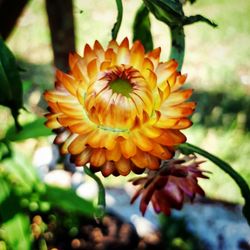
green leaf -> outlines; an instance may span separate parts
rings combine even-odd
[[[46,191],[45,193],[41,195],[41,201],[46,201],[50,203],[52,207],[62,209],[70,213],[81,213],[87,216],[91,216],[95,213],[95,209],[93,205],[90,201],[87,201],[77,195],[75,191],[72,189],[64,189],[48,185],[46,185]]]
[[[192,24],[196,22],[204,22],[213,27],[217,27],[217,24],[213,22],[207,18],[201,15],[195,15],[193,16],[185,17],[184,21],[183,22],[184,25],[187,25]]]
[[[18,213],[14,215],[14,217],[10,220],[9,220],[2,225],[2,229],[4,233],[4,240],[10,248],[11,250],[20,249],[30,250],[32,245],[30,223],[28,215],[27,215],[23,213]]]
[[[6,140],[13,141],[19,141],[31,138],[35,138],[39,137],[52,135],[52,134],[51,130],[47,128],[44,124],[46,120],[45,118],[37,118],[35,121],[28,123],[22,126],[22,128],[20,131],[16,131],[14,126],[13,128],[13,126],[9,128],[4,139]]]
[[[27,249],[27,250],[31,249],[31,236],[30,223],[28,215],[24,214],[20,206],[20,197],[16,195],[13,191],[13,184],[9,183],[3,176],[7,173],[1,170],[0,175],[0,217],[1,221],[2,237],[9,247],[8,249]]]
[[[151,30],[150,31],[151,25],[149,15],[149,11],[145,5],[143,4],[138,10],[136,14],[133,26],[133,41],[138,40],[140,40],[143,44],[146,51],[147,52],[152,50],[153,48],[153,41],[152,37]]]
[[[20,126],[17,120],[18,113],[20,108],[22,108],[23,104],[23,93],[21,80],[19,74],[18,69],[14,55],[12,53],[5,44],[3,40],[0,37],[0,86],[1,90],[0,95],[0,105],[3,105],[9,107],[15,120],[16,128],[19,130]]]
[[[152,14],[154,14],[157,19],[165,23],[169,26],[171,27],[176,26],[181,26],[184,17],[184,13],[182,7],[182,5],[179,0],[143,0],[145,4]]]
[[[116,40],[114,39],[116,39],[121,25],[123,14],[123,8],[122,1],[120,0],[116,0],[117,9],[118,13],[116,22],[113,27],[111,32],[112,34],[112,39]]]
[[[19,184],[14,186],[16,187],[14,188],[21,188],[23,192],[31,192],[35,184],[39,183],[40,181],[36,172],[36,170],[29,159],[27,159],[23,153],[19,152],[16,150],[12,150],[12,157],[8,158],[1,162],[1,165],[4,170],[8,173],[10,181],[16,182]]]
[[[241,175],[240,175],[227,163],[217,157],[198,147],[188,143],[184,143],[184,144],[179,145],[179,149],[185,154],[186,153],[190,154],[191,153],[196,153],[201,155],[208,159],[214,163],[230,176],[237,184],[239,186],[242,195],[245,200],[245,204],[243,208],[243,213],[247,220],[249,225],[250,225],[250,190],[248,185]]]

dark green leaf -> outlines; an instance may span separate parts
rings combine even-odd
[[[87,216],[91,216],[95,213],[95,209],[93,205],[90,201],[87,201],[78,196],[73,189],[64,189],[48,185],[46,185],[46,193],[42,195],[41,196],[41,201],[46,201],[50,203],[52,207],[56,207],[57,208],[62,209],[70,213],[81,213]]]
[[[150,29],[151,27],[151,25],[149,17],[149,11],[145,5],[142,5],[138,10],[136,14],[133,26],[133,41],[138,40],[140,40],[143,44],[146,51],[147,52],[152,50],[153,48],[153,41]]]
[[[4,43],[4,42],[0,37],[0,86],[1,90],[0,95],[0,104],[9,107],[15,120],[16,126],[17,128],[21,128],[20,127],[17,120],[18,113],[18,111],[23,105],[23,96],[22,85],[19,74],[18,69],[14,55],[12,53]]]
[[[6,134],[5,139],[5,140],[14,141],[19,141],[31,138],[35,138],[44,136],[48,136],[52,134],[51,130],[47,128],[44,124],[45,120],[45,118],[37,118],[35,121],[28,123],[22,126],[22,129],[19,131],[15,131],[15,127],[13,127],[9,128]]]
[[[169,26],[171,27],[176,26],[180,26],[182,25],[182,21],[184,17],[184,13],[182,7],[182,5],[179,0],[143,0],[145,4],[152,14],[154,14],[156,18],[165,23]]]
[[[184,143],[184,144],[179,145],[179,149],[185,154],[186,153],[196,153],[201,155],[208,159],[214,163],[230,176],[237,184],[241,191],[242,196],[245,200],[245,204],[243,208],[243,213],[247,220],[249,225],[250,225],[250,190],[248,185],[241,175],[240,175],[227,163],[217,157],[198,147],[188,143]]]
[[[112,30],[112,39],[116,40],[114,39],[116,39],[121,25],[123,13],[123,8],[122,1],[120,0],[116,0],[117,9],[118,13],[116,22],[113,27]]]
[[[200,22],[199,21],[207,23],[207,24],[212,26],[213,27],[217,27],[217,24],[216,24],[208,19],[209,18],[204,17],[201,15],[195,15],[193,16],[185,17],[183,24],[186,25],[192,24],[196,22]]]

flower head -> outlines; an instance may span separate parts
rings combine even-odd
[[[158,171],[150,171],[147,177],[141,177],[134,179],[132,183],[135,185],[139,185],[140,187],[132,198],[131,203],[132,203],[141,195],[142,197],[140,203],[140,210],[144,216],[144,214],[150,201],[151,201],[154,209],[156,213],[162,212],[166,215],[170,215],[172,208],[177,209],[181,209],[186,197],[192,201],[195,198],[196,194],[204,195],[204,191],[202,189],[198,184],[197,178],[209,178],[203,174],[205,171],[199,169],[199,166],[202,162],[194,159],[194,157],[188,156],[179,160],[172,159],[164,163],[163,167]]]
[[[137,40],[130,49],[127,37],[119,45],[113,39],[108,45],[106,50],[96,41],[92,49],[89,45],[85,46],[83,56],[76,54],[70,54],[69,59],[70,72],[64,73],[58,70],[56,74],[55,90],[46,91],[44,96],[49,106],[46,125],[58,133],[54,143],[61,144],[61,154],[69,153],[73,162],[80,166],[89,162],[93,170],[102,172],[105,177],[110,174],[119,175],[127,175],[131,170],[137,173],[142,172],[147,168],[153,170],[158,169],[162,160],[171,159],[174,154],[174,147],[179,144],[185,142],[186,138],[179,130],[191,126],[191,122],[187,117],[192,114],[195,107],[195,102],[184,102],[193,94],[191,89],[182,90],[181,88],[186,79],[186,75],[181,75],[177,70],[177,63],[174,59],[167,62],[159,62],[160,54],[160,47],[146,54],[143,45]]]

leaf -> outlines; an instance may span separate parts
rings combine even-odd
[[[245,200],[245,204],[243,207],[243,213],[247,220],[249,225],[250,225],[250,190],[248,185],[241,175],[236,172],[230,165],[217,157],[198,147],[188,143],[184,143],[184,144],[179,145],[179,149],[185,154],[186,153],[191,153],[189,152],[200,154],[214,163],[219,167],[233,179],[237,184],[241,191],[242,196]]]
[[[15,58],[11,51],[8,48],[5,44],[3,40],[0,37],[0,86],[1,90],[0,95],[0,105],[2,105],[6,106],[10,108],[15,121],[16,127],[19,130],[20,126],[17,120],[18,113],[20,108],[22,108],[23,104],[23,94],[22,85]]]
[[[19,141],[31,138],[35,138],[39,137],[52,135],[52,134],[51,130],[47,128],[44,124],[46,120],[45,118],[37,118],[35,121],[28,123],[22,126],[22,128],[20,131],[16,131],[14,126],[13,128],[13,126],[9,128],[4,139],[6,140],[13,141]]]
[[[11,249],[27,249],[27,250],[31,249],[31,236],[30,223],[28,215],[24,214],[21,209],[20,204],[20,197],[15,194],[12,189],[13,186],[3,178],[3,171],[1,171],[0,180],[0,208],[1,228],[3,233],[2,238],[7,244]]]
[[[11,178],[19,184],[15,185],[15,189],[20,187],[23,191],[24,192],[30,192],[36,184],[40,182],[35,168],[32,164],[30,160],[22,153],[17,151],[18,150],[12,150],[12,157],[8,158],[1,162],[1,165],[6,172],[8,173],[10,179]]]
[[[192,24],[196,22],[200,22],[198,21],[204,22],[213,27],[217,27],[217,24],[213,22],[207,18],[202,16],[203,15],[196,15],[192,16],[186,17],[185,18],[183,22],[184,25],[187,25]]]
[[[182,7],[182,5],[179,0],[143,0],[145,4],[152,14],[154,14],[157,19],[165,23],[170,27],[182,25],[182,21],[184,17],[184,13]]]
[[[141,5],[136,14],[133,26],[133,41],[138,40],[140,40],[144,46],[144,47],[147,53],[153,49],[153,41],[151,32],[150,27],[151,29],[151,25],[149,17],[149,11],[146,7],[145,5]]]
[[[112,39],[116,40],[114,39],[116,39],[121,25],[123,13],[123,9],[122,0],[116,0],[117,9],[118,13],[116,22],[113,27],[111,32],[112,34]]]
[[[10,220],[9,220],[3,224],[1,228],[4,232],[4,240],[10,248],[10,249],[14,250],[17,249],[21,249],[30,250],[31,248],[32,243],[31,238],[31,234],[30,223],[28,215],[27,215],[23,213],[18,213],[14,215],[14,217]]]
[[[87,201],[77,195],[73,189],[64,189],[48,185],[46,185],[46,191],[45,193],[41,195],[41,201],[46,201],[50,203],[52,207],[59,208],[57,209],[62,209],[70,213],[81,213],[87,216],[91,216],[95,213],[95,209],[93,205],[90,201]]]

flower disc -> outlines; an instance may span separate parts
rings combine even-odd
[[[111,41],[105,51],[96,40],[93,49],[89,45],[85,46],[83,56],[72,53],[69,57],[70,72],[64,73],[58,70],[56,74],[55,89],[44,92],[44,96],[49,106],[46,125],[58,133],[54,143],[61,144],[61,154],[71,154],[71,159],[78,167],[90,163],[92,170],[101,171],[104,176],[112,174],[117,175],[127,175],[131,170],[137,173],[141,173],[147,168],[153,170],[158,169],[161,161],[172,158],[174,153],[174,147],[179,144],[185,142],[186,138],[179,130],[192,126],[188,116],[192,114],[195,107],[195,102],[185,102],[193,94],[191,89],[181,90],[187,75],[181,75],[177,70],[177,62],[173,60],[164,63],[159,62],[160,52],[159,48],[145,55],[143,45],[137,40],[130,49],[128,40],[126,37],[120,45],[115,41]]]

